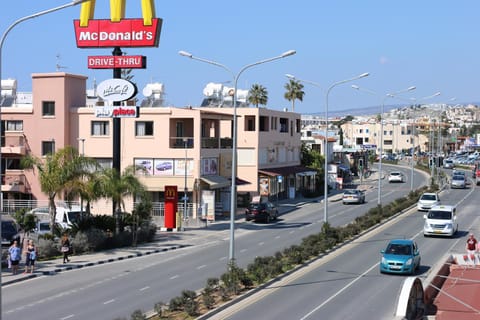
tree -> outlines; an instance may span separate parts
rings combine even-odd
[[[115,168],[107,168],[102,171],[99,177],[99,187],[103,196],[110,198],[115,205],[114,212],[116,224],[116,235],[120,232],[119,218],[120,212],[125,211],[125,207],[124,198],[128,196],[142,196],[145,192],[145,188],[138,179],[135,174],[138,169],[134,166],[128,166],[121,175]]]
[[[258,108],[258,105],[266,105],[268,100],[268,93],[267,89],[263,86],[259,84],[253,84],[249,92],[248,101],[250,103],[254,105]]]
[[[23,168],[30,169],[37,169],[39,174],[39,179],[41,191],[47,195],[49,204],[50,227],[54,231],[56,211],[55,198],[60,193],[69,191],[73,181],[80,179],[84,179],[92,174],[91,167],[97,163],[92,159],[79,156],[77,149],[68,146],[55,153],[46,155],[45,159],[41,159],[29,155],[23,158],[21,162]]]
[[[286,91],[283,97],[292,103],[292,112],[294,112],[295,104],[295,100],[303,101],[303,98],[305,94],[303,90],[303,84],[299,81],[298,80],[290,79],[289,82],[283,87],[287,90]]]

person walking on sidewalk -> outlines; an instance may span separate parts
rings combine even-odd
[[[26,247],[25,256],[26,254],[25,269],[24,274],[28,273],[28,270],[30,266],[30,273],[33,273],[34,269],[35,260],[37,255],[35,246],[34,245],[33,240],[28,240],[27,249]]]
[[[21,257],[21,250],[19,246],[18,247],[18,242],[15,240],[9,248],[8,250],[11,263],[12,273],[15,276],[18,272],[19,265]]]
[[[62,237],[61,244],[61,250],[63,254],[63,261],[64,265],[65,263],[70,261],[68,257],[68,255],[70,251],[70,242],[67,233],[64,233]]]

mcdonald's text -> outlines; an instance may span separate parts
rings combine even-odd
[[[143,23],[143,19],[125,19],[115,23],[108,20],[90,20],[88,27],[80,27],[80,20],[74,20],[74,24],[77,46],[79,48],[104,47],[158,47],[160,33],[162,20],[157,18],[152,20],[152,25],[146,26]]]

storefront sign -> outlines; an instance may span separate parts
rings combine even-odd
[[[146,68],[146,56],[137,55],[135,56],[88,56],[88,69],[103,69],[124,68],[131,69]]]
[[[143,19],[125,19],[125,0],[111,0],[110,5],[111,19],[93,19],[95,7],[95,0],[91,0],[82,3],[79,21],[74,19],[74,25],[77,47],[80,48],[105,47],[158,47],[159,40],[161,29],[162,19],[155,18],[154,0],[142,0],[141,2]]]
[[[116,102],[129,100],[136,95],[137,91],[137,87],[132,82],[122,79],[113,78],[103,81],[97,86],[97,90],[98,96],[104,100],[108,101],[112,101]]]
[[[95,110],[95,116],[98,118],[138,118],[139,116],[139,107],[135,106],[131,107],[132,106],[106,106],[104,107],[96,107]]]

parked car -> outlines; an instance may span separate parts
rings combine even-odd
[[[395,239],[390,241],[385,249],[381,250],[380,273],[413,274],[419,269],[421,261],[420,253],[416,242],[410,239]]]
[[[446,169],[453,169],[454,167],[454,163],[452,159],[445,159],[443,162],[443,167]]]
[[[350,204],[354,203],[357,204],[361,204],[365,203],[365,195],[364,191],[356,189],[345,189],[342,198],[343,204]]]
[[[449,205],[438,205],[431,208],[428,213],[424,215],[425,221],[423,231],[424,236],[435,235],[440,235],[453,236],[458,230],[458,225],[456,213],[456,207]]]
[[[389,183],[398,182],[403,183],[404,181],[404,176],[402,172],[396,171],[391,171],[388,177],[388,181]]]
[[[1,229],[2,243],[1,241],[2,247],[9,247],[15,240],[19,242],[20,240],[19,228],[14,218],[8,215],[3,215],[2,213],[1,220]]]
[[[454,174],[451,179],[450,187],[453,188],[462,188],[462,189],[466,188],[466,184],[467,184],[465,175],[458,174]]]
[[[423,193],[419,199],[417,203],[417,210],[422,211],[426,211],[430,210],[433,206],[440,204],[440,199],[438,194],[436,193]]]
[[[276,206],[272,203],[267,201],[268,202],[262,202],[250,203],[248,207],[246,208],[245,213],[245,217],[246,221],[254,220],[255,222],[260,221],[269,222],[272,220],[276,220],[278,216],[278,210]]]

